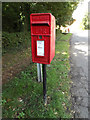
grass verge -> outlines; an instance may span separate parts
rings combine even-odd
[[[58,34],[58,38],[56,41],[56,52],[55,56],[50,65],[50,67],[47,67],[47,96],[48,102],[46,106],[43,103],[43,87],[42,83],[38,83],[36,80],[37,76],[37,68],[36,63],[32,63],[26,70],[21,72],[19,76],[16,77],[12,80],[7,83],[8,84],[3,85],[2,102],[2,117],[5,118],[71,118],[72,116],[70,112],[71,111],[70,106],[71,108],[70,97],[70,79],[68,75],[69,69],[70,71],[69,58],[69,39],[71,35],[71,34],[64,35],[62,34]]]

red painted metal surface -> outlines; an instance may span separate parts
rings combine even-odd
[[[52,60],[55,55],[55,17],[50,13],[35,13],[30,15],[31,32],[31,40],[32,56],[32,61],[36,63],[46,64],[50,64]]]

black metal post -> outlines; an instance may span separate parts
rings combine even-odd
[[[46,89],[46,64],[43,64],[43,95],[44,103],[47,104],[47,100]]]

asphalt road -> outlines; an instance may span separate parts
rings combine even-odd
[[[77,33],[73,33],[72,37],[70,41],[71,47],[70,46],[71,55],[70,59],[71,65],[71,77],[72,81],[71,90],[71,96],[73,105],[72,109],[75,111],[73,111],[74,115],[74,118],[88,118],[88,31],[86,30],[84,31],[78,31]]]

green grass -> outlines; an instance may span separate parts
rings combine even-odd
[[[70,110],[71,112],[70,106],[71,108],[70,97],[70,79],[68,75],[70,69],[69,58],[69,39],[71,35],[71,34],[64,35],[62,34],[58,34],[58,40],[56,40],[56,52],[55,56],[50,65],[50,67],[47,67],[47,96],[48,102],[46,106],[44,105],[43,100],[43,87],[42,83],[39,83],[36,81],[37,77],[37,67],[36,63],[32,63],[26,70],[21,72],[19,76],[16,77],[12,80],[7,83],[8,84],[3,85],[2,102],[2,114],[3,118],[71,118],[72,116]]]

